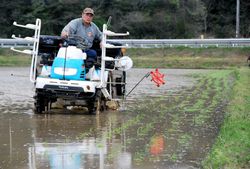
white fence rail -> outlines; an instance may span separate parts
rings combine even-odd
[[[28,47],[32,48],[33,46],[33,42],[32,42],[25,40],[9,39],[0,39],[0,47],[3,48],[7,48],[16,47],[14,48],[22,47],[20,48],[24,47]]]
[[[176,47],[180,46],[189,47],[208,47],[212,46],[219,47],[250,47],[250,38],[245,39],[241,38],[242,39],[127,39],[111,40],[113,41],[117,41],[123,44],[127,44],[132,47],[135,48],[152,48],[171,47]]]
[[[232,38],[234,39],[113,39],[108,41],[110,41],[121,42],[119,43],[126,44],[132,48],[153,48],[172,47],[176,47],[180,46],[189,47],[208,47],[212,46],[217,47],[250,47],[250,38],[244,38],[236,39]],[[24,40],[10,39],[0,39],[0,47],[5,48],[16,47],[32,47],[32,43],[28,41]]]

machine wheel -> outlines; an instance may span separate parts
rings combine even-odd
[[[113,98],[114,94],[114,91],[113,86],[115,85],[112,84],[113,80],[113,76],[112,72],[109,72],[108,77],[107,83],[108,82],[106,87],[108,92],[109,92],[112,98]]]
[[[105,110],[105,102],[103,98],[101,90],[97,90],[96,93],[96,94],[93,100],[89,101],[88,106],[88,110],[90,114],[98,114],[103,111]]]
[[[120,78],[116,78],[116,84],[117,82],[116,87],[116,92],[118,96],[124,96],[126,91],[124,90],[126,90],[125,85],[126,84],[122,84],[120,83],[125,83],[126,81],[126,73],[125,70]]]
[[[52,103],[56,101],[58,99],[54,98],[48,98],[44,96],[44,95],[40,93],[36,90],[36,93],[34,97],[35,100],[34,105],[34,113],[36,114],[40,114],[44,111],[49,111],[51,108]]]
[[[34,113],[37,114],[41,114],[44,110],[45,112],[45,104],[46,106],[45,101],[45,100],[43,96],[44,95],[39,94],[36,90],[36,93],[34,97],[35,100],[34,105]]]

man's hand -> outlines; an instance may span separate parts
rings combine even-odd
[[[61,37],[65,39],[68,38],[69,35],[68,32],[62,32],[61,35]]]
[[[100,47],[101,49],[103,45],[102,40],[99,45],[100,45]]]

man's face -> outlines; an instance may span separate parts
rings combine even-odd
[[[82,18],[84,22],[90,24],[88,23],[92,22],[93,18],[93,14],[89,13],[83,13],[82,16]]]

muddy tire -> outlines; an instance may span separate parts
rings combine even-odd
[[[108,81],[106,88],[107,90],[110,94],[113,99],[114,93],[113,85],[114,86],[112,83],[113,81],[113,76],[112,72],[109,72],[108,76],[108,80],[107,83]]]
[[[97,90],[96,93],[96,94],[93,100],[90,100],[88,104],[88,108],[89,114],[98,114],[105,110],[105,102],[103,98],[101,90]]]
[[[117,96],[124,96],[126,91],[125,85],[126,81],[126,72],[124,71],[121,77],[117,78],[116,79],[116,84],[117,82],[116,87],[116,92]],[[122,84],[123,83],[125,84]]]
[[[44,111],[45,111],[46,104],[45,103],[45,99],[44,99],[43,95],[40,94],[36,92],[35,96],[34,97],[35,100],[34,105],[34,113],[36,114],[40,114]]]

